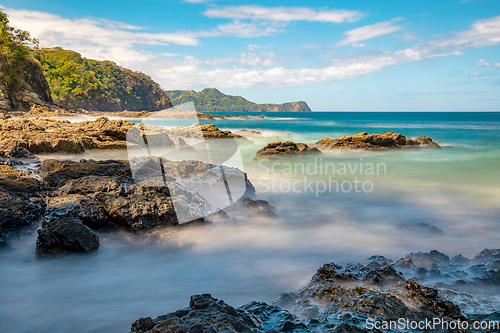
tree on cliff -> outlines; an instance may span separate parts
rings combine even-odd
[[[8,16],[0,10],[0,93],[3,103],[0,107],[7,109],[13,108],[20,109],[27,107],[23,103],[22,97],[19,97],[19,93],[26,92],[35,92],[43,102],[52,102],[49,88],[37,61],[32,57],[31,48],[38,46],[38,40],[30,37],[30,33],[10,26]]]

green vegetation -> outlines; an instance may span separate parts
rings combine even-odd
[[[54,101],[60,105],[69,108],[82,108],[90,110],[107,111],[118,111],[127,110],[138,111],[142,110],[155,111],[171,107],[169,98],[159,85],[148,76],[142,73],[123,68],[110,61],[100,61],[83,58],[79,53],[58,47],[49,49],[39,49],[34,52],[43,69],[51,90]]]
[[[3,94],[5,98],[10,98],[14,107],[20,107],[19,102],[15,99],[15,95],[22,91],[35,92],[45,101],[51,101],[47,83],[45,80],[37,62],[33,59],[31,47],[38,45],[38,40],[31,38],[29,33],[25,31],[17,29],[9,25],[9,20],[6,14],[0,10],[0,90]]]
[[[311,111],[307,104],[303,101],[297,102],[292,102],[280,104],[259,104],[251,102],[240,96],[233,96],[224,94],[214,88],[206,88],[199,92],[192,90],[188,91],[176,90],[167,91],[173,104],[176,105],[193,101],[197,111],[204,112],[215,112],[219,111],[224,112],[232,111],[255,112],[309,112]]]

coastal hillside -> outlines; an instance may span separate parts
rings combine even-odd
[[[172,105],[168,96],[161,88],[159,84],[153,81],[148,75],[121,67],[110,61],[101,61],[84,58],[77,52],[56,47],[39,49],[35,51],[35,57],[40,63],[50,87],[54,101],[61,106],[68,108],[81,108],[94,111],[121,111],[125,110],[138,111],[155,111],[171,107]]]
[[[32,56],[31,46],[37,46],[37,40],[30,37],[28,32],[14,28],[9,23],[7,15],[0,11],[0,111],[23,110],[28,109],[30,103],[35,100],[41,103],[52,103],[49,86],[38,63]]]
[[[215,112],[219,111],[226,112],[230,111],[253,112],[310,112],[311,110],[305,101],[291,102],[280,104],[258,104],[250,101],[240,96],[235,96],[227,95],[214,88],[207,88],[197,92],[193,90],[171,90],[167,91],[173,104],[176,105],[188,102],[193,101],[197,111],[204,112]]]

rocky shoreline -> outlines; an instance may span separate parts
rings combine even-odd
[[[314,332],[377,332],[436,331],[432,329],[414,329],[397,326],[400,320],[414,322],[431,322],[436,318],[448,323],[461,321],[472,328],[474,321],[485,324],[498,323],[491,329],[460,329],[437,327],[439,332],[497,332],[500,315],[497,309],[488,313],[478,313],[477,302],[484,296],[477,292],[482,287],[490,287],[500,291],[500,250],[484,249],[471,260],[459,255],[451,258],[437,251],[413,253],[397,261],[380,256],[372,256],[363,264],[348,264],[343,267],[334,263],[328,263],[320,267],[307,286],[296,292],[282,294],[272,305],[255,301],[237,308],[231,306],[209,294],[192,295],[188,307],[154,318],[146,317],[136,320],[131,327],[131,333],[204,332],[295,332],[299,333]],[[383,324],[396,323],[392,328]]]
[[[17,118],[0,121],[0,246],[8,246],[9,235],[22,227],[39,225],[36,242],[36,253],[40,256],[48,256],[92,252],[99,249],[101,232],[118,230],[139,235],[152,234],[161,228],[177,228],[192,225],[205,225],[222,221],[230,223],[241,216],[237,212],[274,218],[276,213],[272,204],[256,198],[254,187],[243,171],[196,161],[163,161],[167,175],[175,181],[187,174],[196,175],[198,182],[208,184],[220,181],[210,170],[222,167],[228,175],[237,174],[245,178],[246,191],[243,197],[226,211],[218,211],[187,223],[179,223],[168,186],[137,185],[132,173],[130,162],[121,160],[94,160],[64,161],[49,159],[42,161],[33,153],[52,152],[81,153],[88,149],[127,149],[127,134],[135,125],[131,122],[100,117],[96,120],[74,123],[65,120]],[[372,256],[363,264],[341,266],[330,262],[320,268],[307,286],[296,292],[283,294],[271,304],[254,302],[235,308],[207,294],[193,295],[188,308],[154,318],[139,318],[131,327],[132,333],[175,332],[382,332],[387,330],[371,330],[368,324],[371,320],[381,322],[395,321],[399,318],[416,321],[428,320],[438,317],[450,321],[499,321],[500,315],[494,306],[489,308],[491,295],[484,294],[484,290],[500,291],[500,250],[485,249],[471,260],[459,255],[451,258],[439,252],[413,253],[397,261],[380,256]],[[410,139],[399,133],[368,134],[364,133],[334,139],[324,138],[311,145],[289,141],[268,143],[256,153],[255,159],[285,156],[301,156],[346,149],[381,150],[440,146],[427,136]],[[212,123],[168,129],[147,125],[152,141],[167,142],[177,149],[187,148],[183,139],[202,134],[205,139],[229,139],[251,142],[252,138],[265,139],[260,132],[242,131],[237,132],[223,131]],[[211,205],[196,197],[179,182],[178,188],[185,193],[187,207],[196,204],[198,210]],[[142,166],[147,168],[148,160],[144,160]]]

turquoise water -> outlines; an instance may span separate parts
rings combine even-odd
[[[0,251],[0,304],[0,331],[25,332],[127,332],[134,320],[143,316],[155,316],[187,306],[191,294],[207,292],[237,307],[254,300],[270,302],[282,292],[297,290],[307,283],[318,267],[327,262],[359,262],[376,253],[397,259],[408,253],[436,249],[449,255],[462,254],[470,257],[484,248],[499,248],[500,233],[500,113],[333,113],[267,113],[265,119],[243,119],[202,120],[224,129],[236,130],[245,129],[262,131],[265,137],[240,146],[244,170],[256,188],[258,196],[275,205],[279,219],[240,217],[235,224],[159,233],[153,238],[135,237],[125,234],[101,234],[101,248],[94,254],[83,256],[69,256],[47,260],[37,260],[34,254],[36,230],[27,230],[6,249]],[[333,138],[360,132],[381,133],[392,130],[411,137],[426,135],[441,145],[442,149],[406,149],[397,151],[347,152],[326,153],[320,156],[278,160],[274,162],[259,162],[253,159],[255,152],[268,142],[290,133],[286,138],[298,142],[312,143],[326,136]],[[83,155],[63,155],[58,158],[127,158],[124,151],[87,152]],[[156,124],[171,127],[188,122],[182,121],[150,120]],[[500,308],[494,294],[487,308],[478,307],[478,311]],[[355,181],[366,186],[358,192],[354,189]],[[370,165],[381,167],[370,172]],[[323,184],[333,186],[324,191]],[[345,184],[344,190],[334,184]],[[326,172],[319,168],[329,166]]]

